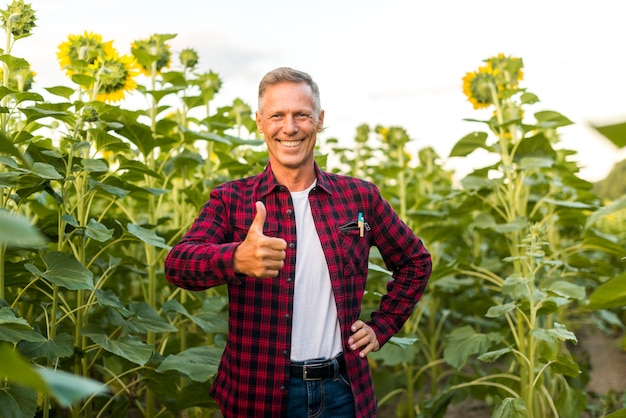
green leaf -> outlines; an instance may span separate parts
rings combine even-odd
[[[122,199],[130,193],[130,191],[116,186],[95,181],[90,181],[91,186],[97,189],[103,190],[107,193],[119,198]]]
[[[81,335],[88,337],[106,351],[126,359],[131,362],[142,366],[146,364],[154,352],[154,346],[143,343],[138,337],[132,336],[126,336],[115,339],[110,339],[103,330],[95,325],[89,325],[81,330]]]
[[[27,171],[41,178],[51,180],[60,180],[64,177],[60,175],[52,165],[40,162],[34,162],[32,169]]]
[[[538,122],[538,125],[544,128],[550,128],[552,129],[565,126],[572,125],[573,122],[558,112],[554,111],[541,111],[534,114]]]
[[[0,210],[0,244],[4,244],[10,247],[32,248],[44,246],[47,241],[43,234],[24,217],[19,215],[15,215],[4,210]]]
[[[44,101],[44,97],[37,93],[31,92],[18,92],[20,93],[15,93],[13,96],[16,103],[21,103],[25,101],[29,101],[42,102]]]
[[[27,387],[34,389],[40,392],[47,392],[47,386],[43,378],[33,370],[32,365],[10,346],[2,342],[0,345],[0,357],[2,360],[0,363],[0,377],[21,385]]]
[[[13,311],[8,307],[0,308],[0,341],[6,341],[12,343],[17,343],[21,341],[38,342],[46,341],[46,338],[39,333],[32,330],[31,326],[25,319],[17,317]]]
[[[620,123],[605,125],[592,125],[592,127],[609,140],[615,145],[619,148],[626,147],[626,122],[620,122]]]
[[[619,410],[618,410],[611,413],[606,416],[605,418],[626,418],[626,408],[624,408]]]
[[[108,393],[108,389],[103,383],[87,378],[68,373],[60,370],[56,371],[43,368],[35,370],[45,380],[49,388],[49,392],[61,406],[66,408],[79,401],[94,395],[104,395]]]
[[[512,302],[503,305],[493,306],[489,308],[489,309],[485,316],[489,318],[497,318],[503,316],[508,313],[515,311],[517,307],[516,303]]]
[[[32,107],[23,108],[22,111],[27,118],[27,123],[31,123],[39,119],[49,117],[66,122],[70,122],[70,117],[67,112],[56,110],[50,110],[43,108],[40,106],[30,106]]]
[[[73,82],[77,84],[86,89],[89,89],[93,84],[96,80],[95,78],[87,75],[81,74],[73,74],[71,77],[72,82]]]
[[[368,264],[368,270],[377,272],[382,273],[390,277],[392,276],[392,272],[380,266],[370,262]]]
[[[200,140],[205,140],[211,142],[217,142],[222,143],[228,145],[232,145],[234,141],[231,139],[234,137],[227,137],[221,136],[211,132],[200,132],[185,128],[181,128],[181,131],[185,134],[185,138],[193,141]],[[255,145],[252,142],[251,145]]]
[[[174,300],[167,301],[163,306],[163,312],[176,312],[190,319],[190,320],[204,331],[208,333],[219,333],[226,334],[228,331],[228,326],[226,318],[218,313],[226,303],[220,297],[214,297],[205,300],[203,303],[202,309],[195,315],[190,314],[178,301]]]
[[[528,227],[528,221],[526,218],[522,218],[518,217],[514,221],[504,224],[497,224],[494,229],[497,232],[502,234],[514,232],[523,230],[524,228]]]
[[[530,331],[531,335],[540,340],[552,343],[568,340],[574,342],[572,343],[577,343],[578,341],[574,333],[568,330],[566,326],[562,324],[554,322],[554,328],[550,329],[542,328],[535,328]]]
[[[156,247],[165,249],[169,251],[172,247],[166,244],[164,239],[153,232],[138,225],[129,223],[127,226],[128,232],[148,244]]]
[[[50,360],[55,361],[59,358],[66,358],[71,357],[74,353],[74,341],[72,335],[65,333],[61,333],[55,336],[54,340],[46,339],[42,341],[33,342],[23,341],[18,344],[20,352],[24,355],[34,359],[43,357]]]
[[[465,189],[475,191],[482,190],[480,189],[496,190],[502,182],[502,179],[492,179],[480,177],[473,175],[469,175],[461,180],[461,184]]]
[[[492,343],[501,341],[502,337],[494,333],[486,334],[476,333],[472,327],[468,326],[464,326],[454,330],[446,336],[446,345],[444,349],[444,358],[449,365],[459,371],[467,362],[469,357],[477,353],[481,353],[486,351]]]
[[[115,310],[119,313],[124,317],[127,318],[131,316],[132,312],[126,308],[119,298],[112,290],[108,289],[97,289],[95,292],[98,303],[102,306],[111,308]]]
[[[527,418],[527,410],[525,402],[522,398],[509,398],[504,399],[497,407],[491,416],[494,418]]]
[[[119,162],[119,166],[117,171],[121,171],[126,170],[148,175],[155,178],[161,178],[160,174],[151,169],[143,163],[139,161],[131,160],[127,159],[122,156],[118,157]]]
[[[81,164],[85,170],[85,171],[90,172],[108,172],[108,165],[103,160],[99,159],[82,159]]]
[[[491,151],[493,147],[489,147],[485,144],[488,137],[488,134],[484,132],[474,132],[467,135],[457,142],[450,153],[448,157],[464,157],[468,155],[477,149],[480,148]]]
[[[45,88],[48,92],[54,95],[62,97],[66,99],[68,99],[74,94],[75,90],[69,87],[63,86],[55,86],[53,87]]]
[[[565,201],[557,200],[549,198],[543,198],[542,201],[548,203],[552,204],[556,206],[571,208],[580,209],[594,209],[598,206],[586,204],[581,202],[569,201]]]
[[[488,352],[478,357],[478,359],[485,362],[492,363],[494,362],[503,355],[508,353],[512,351],[511,347],[507,347],[497,350]]]
[[[82,265],[73,255],[61,252],[53,251],[46,254],[44,257],[47,267],[46,271],[42,272],[34,265],[29,263],[25,265],[26,269],[37,276],[42,277],[54,284],[61,286],[70,290],[94,290],[93,279],[93,273]]]
[[[16,71],[21,69],[30,68],[30,65],[28,61],[22,58],[6,54],[2,54],[4,55],[0,55],[0,61],[4,62],[7,66],[10,72]]]
[[[554,160],[550,158],[532,157],[526,157],[521,159],[520,169],[525,170],[531,170],[545,168],[551,168],[554,164]]]
[[[190,348],[180,353],[167,356],[156,370],[161,373],[168,371],[177,371],[187,376],[192,380],[196,382],[205,382],[212,378],[217,372],[218,367],[223,350],[223,348],[203,346]]]
[[[2,307],[0,310],[0,325],[10,325],[18,329],[32,329],[32,326],[23,318],[17,317],[12,309],[8,307]]]
[[[0,390],[0,410],[3,418],[16,418],[35,417],[37,412],[38,400],[37,392],[31,389],[16,385],[10,385]],[[5,361],[4,356],[2,361]]]
[[[178,332],[177,328],[169,323],[163,318],[146,302],[133,302],[130,306],[130,310],[135,315],[129,319],[127,325],[134,328],[133,330],[141,333],[152,332]]]
[[[588,229],[602,218],[608,215],[613,214],[626,208],[626,195],[612,202],[608,205],[599,209],[589,216],[585,225],[585,229]]]
[[[555,360],[550,364],[550,368],[554,371],[558,373],[566,376],[575,377],[579,376],[581,371],[577,363],[570,358],[563,355],[559,355],[556,360]]]
[[[377,360],[388,366],[394,366],[409,363],[414,359],[418,351],[416,343],[419,340],[415,338],[410,338],[392,337],[379,351],[368,354],[373,360]]]
[[[580,300],[584,299],[586,295],[586,291],[584,286],[582,286],[562,280],[558,280],[550,284],[550,285],[546,290],[561,296],[571,299],[576,300]]]
[[[611,279],[599,286],[596,290],[592,292],[589,298],[589,303],[588,307],[595,310],[602,309],[609,309],[618,308],[626,306],[626,272],[618,276]]]
[[[95,220],[96,219],[91,218],[88,224],[85,228],[85,232],[86,236],[99,242],[104,242],[110,239],[113,235],[114,231],[113,229],[109,229],[104,225]]]
[[[33,330],[30,324],[25,319],[17,317],[13,311],[8,307],[0,308],[0,341],[6,341],[14,344],[21,341],[38,342],[46,341],[46,338],[39,333]]]

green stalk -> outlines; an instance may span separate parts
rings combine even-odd
[[[147,297],[149,306],[156,310],[156,267],[155,263],[156,257],[156,249],[149,244],[145,244],[146,260],[148,271],[148,292]],[[154,393],[146,387],[146,416],[154,418],[156,409]],[[155,226],[158,218],[154,195],[150,194],[148,197],[148,215],[150,224]],[[152,97],[150,110],[151,130],[153,137],[156,137],[156,126],[157,104],[156,99]],[[151,65],[151,86],[153,91],[156,89],[157,62],[153,61]],[[150,169],[155,170],[155,165],[154,148],[146,156],[146,163]],[[147,344],[154,345],[155,341],[155,334],[149,330],[146,336]],[[147,187],[152,188],[154,185],[154,179],[150,176],[146,176]]]

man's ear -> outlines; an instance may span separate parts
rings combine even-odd
[[[256,121],[257,129],[260,134],[263,134],[263,131],[261,121],[261,116],[258,111],[256,112],[255,113],[255,117]]]
[[[319,132],[321,132],[323,128],[324,114],[324,110],[321,110],[318,117],[317,130]]]

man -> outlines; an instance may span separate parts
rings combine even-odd
[[[216,187],[191,228],[167,256],[165,269],[168,282],[186,289],[200,290],[227,283],[229,302],[229,328],[227,342],[211,393],[218,403],[225,417],[374,417],[377,405],[366,354],[377,350],[401,328],[424,291],[431,269],[430,255],[416,236],[401,220],[372,183],[322,171],[313,160],[317,134],[322,129],[324,117],[318,87],[308,74],[288,68],[276,68],[260,81],[258,109],[256,116],[258,131],[264,136],[269,154],[269,163],[264,172],[251,177],[229,182]],[[369,248],[376,245],[393,277],[378,309],[367,323],[359,320],[362,298],[367,280]]]

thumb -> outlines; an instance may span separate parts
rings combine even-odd
[[[254,219],[249,229],[250,231],[254,231],[258,233],[263,234],[263,230],[266,217],[266,209],[264,203],[260,201],[256,201],[256,214]]]

